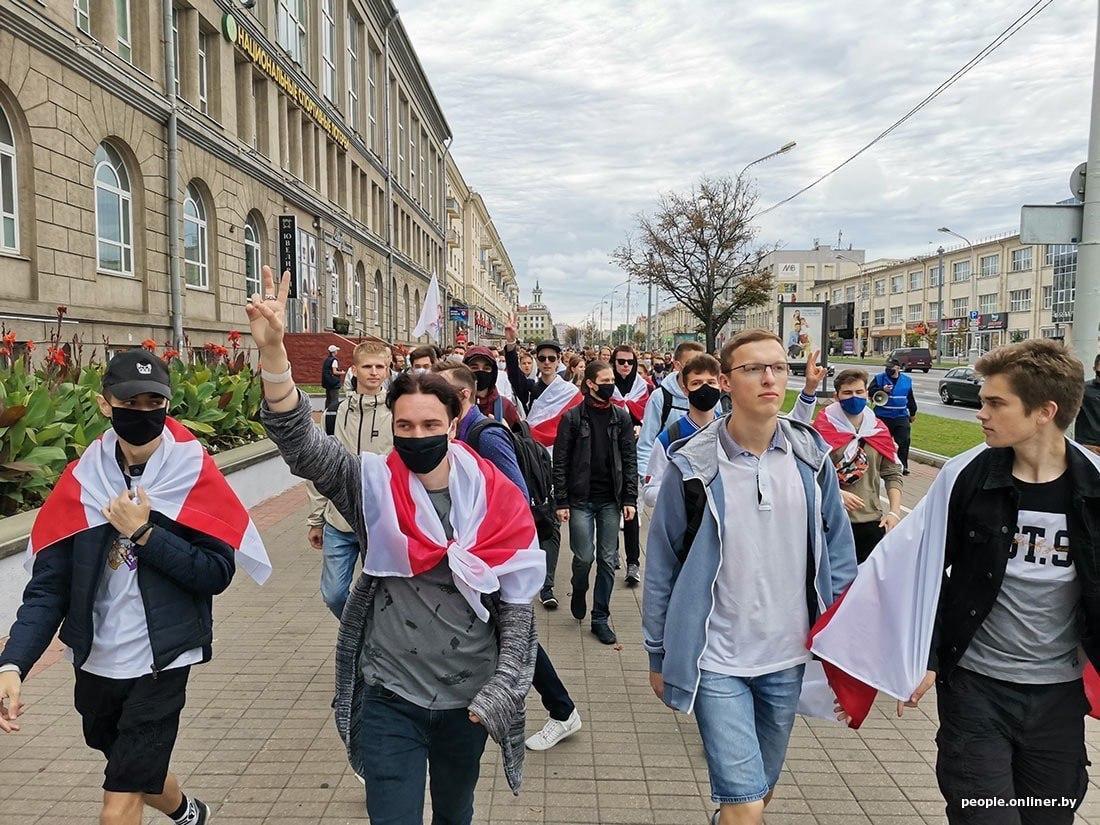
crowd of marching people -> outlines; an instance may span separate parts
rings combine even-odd
[[[612,606],[616,582],[642,589],[642,626],[652,692],[671,709],[694,715],[702,739],[717,825],[760,823],[779,779],[797,713],[862,725],[879,691],[896,698],[899,717],[935,685],[939,723],[936,773],[950,823],[1069,824],[1089,784],[1083,724],[1100,695],[1100,356],[1087,383],[1081,362],[1058,341],[1033,340],[998,348],[980,358],[983,444],[947,461],[920,502],[903,520],[901,502],[916,408],[911,383],[893,361],[875,376],[851,367],[830,378],[812,355],[790,413],[784,414],[790,368],[782,339],[767,330],[744,330],[713,353],[690,341],[669,352],[638,351],[630,345],[578,350],[551,340],[524,345],[509,326],[500,345],[396,348],[375,340],[360,343],[343,369],[335,351],[325,360],[326,426],[318,428],[310,400],[296,385],[283,341],[288,282],[264,268],[263,290],[246,305],[263,381],[262,423],[293,473],[309,481],[308,544],[322,553],[320,596],[337,621],[334,720],[375,825],[421,824],[427,787],[436,825],[470,825],[485,743],[497,742],[505,779],[519,793],[526,750],[545,752],[581,730],[582,714],[537,636],[535,609],[559,610],[558,592],[601,644],[618,643]],[[23,681],[58,631],[75,667],[74,700],[87,744],[106,756],[101,823],[136,825],[149,805],[180,825],[205,825],[211,809],[184,791],[169,768],[191,669],[213,656],[212,598],[227,589],[238,565],[261,584],[272,571],[259,532],[200,444],[167,414],[172,389],[166,365],[147,351],[117,354],[107,366],[98,403],[112,427],[67,468],[35,521],[26,558],[32,577],[0,660],[0,731],[19,731]],[[525,738],[525,700],[533,687],[548,715],[540,730]],[[564,529],[571,558],[568,583],[555,581]]]

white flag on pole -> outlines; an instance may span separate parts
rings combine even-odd
[[[412,333],[413,337],[419,337],[428,333],[432,339],[438,342],[442,325],[442,303],[440,299],[438,277],[434,273],[425,296],[424,303],[417,324]]]

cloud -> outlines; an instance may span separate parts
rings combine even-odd
[[[607,261],[633,227],[633,215],[652,208],[660,192],[686,189],[701,175],[735,174],[743,165],[794,138],[798,149],[756,168],[762,205],[779,201],[844,159],[935,88],[1028,7],[996,0],[850,0],[840,5],[814,0],[637,0],[559,0],[547,4],[510,0],[409,0],[400,4],[403,21],[455,135],[453,152],[468,183],[482,193],[518,272],[524,301],[538,278],[555,320],[578,322],[624,275]],[[1096,7],[1085,0],[1065,0],[1053,5],[915,118],[842,171],[761,221],[762,239],[804,249],[815,237],[834,242],[838,231],[872,258],[920,254],[945,223],[974,238],[1018,226],[1020,204],[1064,199],[1069,171],[1086,156]]]

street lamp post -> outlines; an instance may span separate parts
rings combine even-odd
[[[943,290],[945,271],[945,249],[941,244],[937,251],[939,259],[938,300],[938,316],[939,314],[937,333],[937,359],[942,361],[943,357],[944,333],[943,325],[945,317],[943,301]]]
[[[796,147],[797,143],[794,141],[790,141],[777,150],[759,158],[751,162],[742,168],[738,175],[739,180],[749,168],[757,164],[764,162],[789,151]]]
[[[941,227],[937,230],[942,233],[951,235],[963,241],[969,248],[970,254],[974,259],[970,275],[971,280],[970,310],[977,310],[977,257],[973,243],[959,233],[953,231],[947,227]],[[975,324],[971,332],[971,343],[970,352],[972,356],[980,354],[980,335]]]

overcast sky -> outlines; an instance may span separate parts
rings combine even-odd
[[[797,149],[755,168],[762,206],[787,196],[852,153],[936,87],[1031,5],[1030,0],[752,0],[553,0],[397,0],[401,16],[454,134],[453,152],[468,184],[483,195],[518,274],[524,303],[537,277],[556,321],[579,322],[624,275],[607,261],[630,231],[635,213],[651,210],[660,192],[686,189],[701,175],[735,174],[743,165],[793,139]],[[1086,155],[1097,6],[1089,0],[1059,0],[906,125],[812,191],[761,219],[761,238],[789,248],[808,248],[814,239],[865,248],[869,258],[921,254],[940,243],[936,228],[945,224],[972,239],[1018,229],[1019,205],[1066,199],[1070,172]],[[632,310],[645,311],[635,289]]]

